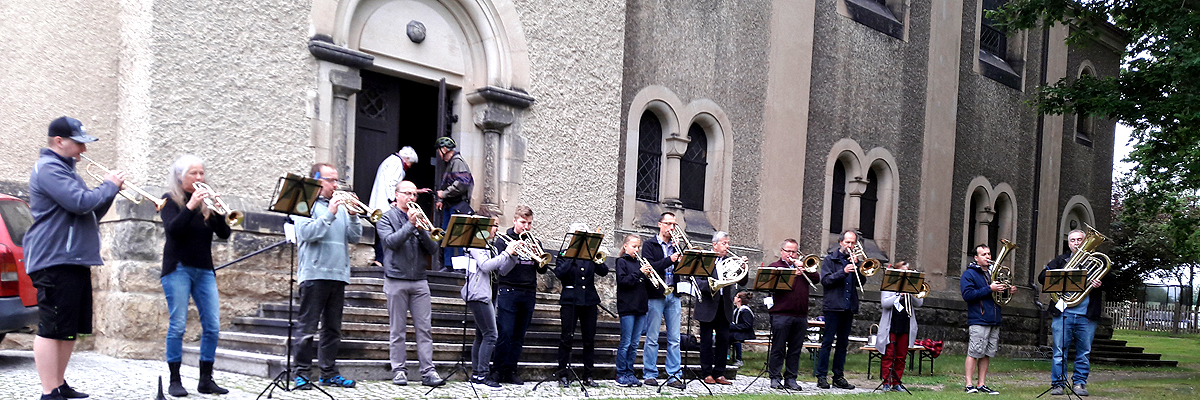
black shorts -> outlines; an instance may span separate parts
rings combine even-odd
[[[77,334],[91,334],[93,329],[92,324],[92,315],[93,301],[90,268],[86,266],[70,265],[59,265],[42,269],[29,275],[38,292],[37,296],[39,312],[38,336],[51,339],[70,341],[77,340]]]

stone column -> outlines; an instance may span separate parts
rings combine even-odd
[[[329,145],[330,157],[329,163],[338,169],[340,177],[348,183],[353,184],[353,175],[348,164],[348,148],[349,138],[355,130],[350,125],[349,115],[353,111],[348,98],[361,90],[362,82],[361,77],[357,69],[352,69],[348,71],[330,71],[333,98],[332,107],[332,128]]]
[[[504,130],[514,122],[514,113],[510,108],[502,105],[492,103],[484,106],[474,114],[473,123],[484,133],[484,170],[481,179],[476,179],[476,183],[482,183],[482,202],[481,207],[496,212],[500,211],[498,191],[500,150],[500,137]]]
[[[989,225],[993,220],[996,214],[996,213],[990,206],[984,206],[982,209],[976,212],[976,226],[970,228],[975,229],[975,235],[974,235],[976,243],[970,243],[971,248],[981,243],[988,243],[989,239]]]
[[[865,192],[868,182],[861,177],[855,177],[846,183],[846,187],[847,199],[843,208],[843,225],[844,229],[860,229],[861,197]]]
[[[662,176],[663,180],[661,184],[663,188],[663,195],[662,204],[671,209],[682,209],[682,203],[680,199],[680,177],[681,159],[686,151],[690,138],[676,133],[674,133],[665,139],[664,150],[667,158]]]

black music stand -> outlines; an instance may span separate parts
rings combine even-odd
[[[455,214],[451,217],[441,244],[442,247],[457,247],[491,249],[488,240],[491,227],[496,225],[496,219],[482,216],[459,214]],[[466,348],[466,319],[469,312],[465,298],[460,316],[461,333],[460,338],[460,356],[453,369],[444,379],[445,382],[458,373],[462,373],[477,398],[480,397],[467,371],[466,362],[467,353]],[[464,274],[467,280],[464,284],[469,287],[471,274]],[[440,386],[436,386],[429,389],[425,395],[427,396]],[[469,252],[466,252],[465,256],[470,257]]]
[[[751,290],[756,291],[793,291],[797,270],[793,268],[777,268],[760,266],[757,271]],[[768,372],[770,360],[770,356],[773,346],[773,328],[768,331],[768,357],[759,373],[746,386],[741,392],[744,392],[766,373]],[[783,391],[790,393],[790,389],[784,386]]]
[[[1087,271],[1082,269],[1052,269],[1046,271],[1045,280],[1046,284],[1043,288],[1043,293],[1054,293],[1081,292],[1085,290]],[[1060,341],[1062,345],[1060,351],[1062,355],[1062,374],[1059,379],[1051,383],[1051,387],[1040,394],[1037,398],[1044,396],[1056,386],[1061,384],[1064,388],[1064,393],[1069,400],[1073,394],[1078,399],[1083,399],[1073,389],[1072,385],[1067,384],[1066,360],[1070,343],[1066,343],[1065,308],[1064,300],[1059,300],[1059,304],[1054,305],[1054,307],[1061,305],[1059,319],[1061,328]],[[1052,355],[1052,371],[1054,367],[1054,361]]]
[[[291,223],[291,216],[311,217],[312,206],[316,201],[320,193],[321,183],[317,180],[289,173],[287,176],[279,178],[268,211],[279,212],[287,215],[288,219],[285,226]],[[287,392],[296,390],[292,376],[292,346],[295,323],[293,310],[296,280],[295,246],[292,246],[290,254],[288,321],[288,336],[286,342],[286,353],[285,370],[280,372],[256,398],[261,398],[265,393],[268,399],[273,397],[273,391],[277,388]],[[322,389],[317,383],[310,381],[309,385],[334,400],[332,395]]]
[[[924,272],[890,268],[885,270],[881,284],[881,291],[889,291],[913,295],[919,293],[924,283]],[[896,373],[894,369],[894,365],[890,365],[885,380],[896,377]],[[908,394],[913,395],[902,383],[897,386]],[[872,392],[877,391],[881,389],[883,383],[881,382]],[[907,357],[907,343],[906,343],[903,357]],[[877,332],[877,334],[888,334],[883,332]],[[913,312],[909,306],[909,313]]]
[[[679,276],[700,277],[704,280],[711,275],[718,256],[716,252],[696,249],[683,250],[679,263],[674,268],[675,281],[679,282]],[[711,396],[713,392],[698,374],[684,362],[683,352],[681,349],[681,376],[684,372],[691,373],[692,378],[676,377],[670,376],[659,385],[657,390],[660,394],[662,389],[672,378],[680,380],[684,385],[685,390],[689,381],[699,381]],[[688,335],[691,335],[691,313],[689,311]],[[693,306],[691,311],[695,310]]]
[[[559,259],[574,259],[586,261],[593,261],[599,253],[604,234],[581,231],[565,233],[559,252]],[[541,379],[533,388],[534,391],[543,383],[555,377],[565,377],[568,372],[579,384],[581,391],[585,397],[590,397],[582,380],[569,361],[567,366]]]

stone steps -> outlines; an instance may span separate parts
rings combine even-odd
[[[379,267],[354,267],[351,282],[347,287],[346,306],[343,310],[343,339],[339,348],[338,363],[344,374],[355,379],[390,379],[388,339],[389,331],[385,297],[382,292],[383,274]],[[231,327],[223,332],[218,348],[216,365],[218,369],[272,378],[284,369],[287,343],[289,305],[285,302],[261,303],[257,316],[235,318]],[[468,352],[474,336],[473,316],[465,310],[458,290],[465,281],[461,274],[429,272],[431,296],[435,364],[445,376],[463,355],[463,324],[465,320],[466,348]],[[561,327],[557,294],[538,293],[534,317],[527,332],[520,362],[522,376],[527,380],[535,380],[557,371],[557,349]],[[619,343],[620,322],[601,311],[595,341],[597,368],[593,375],[601,380],[615,377],[615,349]],[[419,380],[416,353],[415,335],[409,318],[406,322],[410,380]],[[191,343],[184,348],[186,363],[197,365],[198,343]],[[582,355],[582,334],[576,331],[572,359],[578,361]],[[695,364],[699,358],[697,351],[684,351],[684,364]],[[659,366],[665,364],[665,334],[660,334]],[[298,305],[294,302],[290,308],[293,319],[298,313]],[[727,376],[731,378],[736,375],[737,369],[729,366]]]

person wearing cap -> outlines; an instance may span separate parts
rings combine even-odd
[[[102,264],[98,220],[106,214],[124,183],[125,175],[122,171],[108,171],[99,187],[90,190],[76,170],[76,163],[81,154],[87,151],[87,143],[96,142],[97,138],[88,134],[79,120],[64,116],[50,122],[47,148],[42,148],[30,176],[30,210],[34,219],[22,242],[27,272],[38,292],[39,324],[33,344],[35,362],[41,384],[43,400],[56,400],[70,398],[87,398],[87,394],[74,390],[65,381],[65,372],[78,334],[92,334],[92,291],[90,266]]]
[[[436,193],[437,197],[436,208],[442,212],[441,228],[446,229],[451,215],[456,214],[469,214],[473,212],[470,203],[470,197],[473,186],[473,177],[467,164],[456,150],[456,143],[451,137],[439,137],[436,142],[438,156],[445,164],[445,170],[440,188]],[[453,271],[452,257],[462,255],[464,251],[460,248],[453,247],[444,249],[443,266],[442,271]]]
[[[418,156],[415,150],[410,146],[406,146],[397,152],[390,155],[379,165],[368,203],[370,208],[386,212],[391,207],[395,197],[395,189],[400,182],[405,180],[406,170],[411,168],[418,160]],[[375,241],[375,265],[382,266],[383,253],[384,251],[380,240]],[[425,189],[418,189],[417,193],[426,193],[432,191],[426,187]]]
[[[606,276],[610,268],[604,263],[597,263],[592,260],[560,258],[553,272],[563,284],[560,296],[560,309],[561,333],[558,351],[559,379],[561,388],[569,386],[570,378],[567,369],[569,363],[576,320],[578,321],[582,332],[583,354],[584,368],[578,376],[582,384],[591,387],[600,386],[591,378],[594,367],[595,341],[598,307],[600,300],[595,288],[595,276]],[[572,223],[567,232],[588,232],[588,226],[583,223]]]

